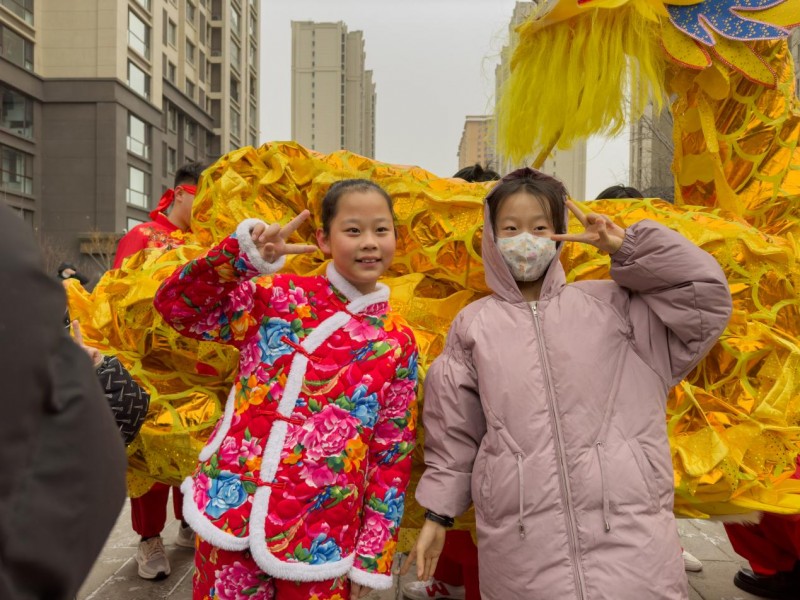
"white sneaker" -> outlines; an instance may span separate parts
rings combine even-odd
[[[138,564],[138,574],[142,579],[153,580],[162,579],[167,577],[171,571],[169,563],[165,553],[163,542],[160,536],[156,536],[147,540],[143,540],[139,544],[136,556],[136,560]]]
[[[702,571],[703,567],[702,562],[690,553],[683,549],[682,555],[685,571],[694,572],[698,572]]]
[[[184,528],[183,524],[179,524],[179,529],[175,541],[176,546],[195,549],[195,534],[191,527],[187,524]]]
[[[463,600],[465,597],[465,586],[452,586],[442,581],[433,579],[424,582],[420,581],[413,581],[404,585],[402,589],[403,595],[410,600],[433,600],[440,599]]]

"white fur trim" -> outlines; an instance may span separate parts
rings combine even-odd
[[[296,402],[302,387],[302,383],[304,378],[308,363],[308,358],[301,353],[297,353],[293,357],[282,396],[277,409],[280,414],[286,417],[290,416],[295,408]]]
[[[250,550],[255,561],[264,572],[276,578],[297,581],[323,581],[336,578],[345,574],[350,570],[354,562],[355,554],[351,554],[336,562],[315,565],[298,562],[286,562],[277,558],[269,551],[264,536],[250,536]],[[268,486],[257,489],[251,512],[250,531],[264,531],[269,500],[272,490]]]
[[[352,567],[348,574],[350,580],[363,586],[374,589],[386,590],[391,588],[394,582],[391,574],[386,575],[375,573],[371,573]]]
[[[301,344],[304,350],[310,354],[317,350],[325,341],[339,329],[348,323],[351,318],[351,316],[344,312],[338,312],[333,315],[324,321],[305,338]]]
[[[365,295],[359,291],[336,270],[332,260],[326,267],[326,275],[328,279],[338,290],[342,292],[349,301],[348,309],[355,314],[362,311],[371,304],[388,301],[389,297],[389,288],[381,283],[377,283],[375,291]]]
[[[241,551],[247,549],[249,542],[249,536],[239,537],[232,535],[221,530],[210,521],[198,508],[194,500],[194,480],[188,476],[181,485],[181,490],[184,494],[183,505],[183,514],[186,521],[199,536],[214,546],[228,551]]]
[[[197,459],[201,462],[207,461],[220,447],[230,428],[235,408],[235,384],[231,389],[226,403],[221,424],[215,435],[200,452]]]
[[[262,463],[259,478],[262,483],[271,483],[277,472],[278,467],[283,446],[288,429],[288,425],[285,421],[275,420],[272,425],[262,459]]]
[[[236,232],[240,250],[245,253],[253,266],[262,273],[267,274],[277,273],[284,265],[286,260],[285,256],[281,256],[275,261],[271,263],[266,261],[262,258],[251,237],[252,229],[258,224],[268,225],[263,221],[256,218],[250,218],[242,221],[236,228]]]

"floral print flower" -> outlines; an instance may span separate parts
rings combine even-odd
[[[217,478],[213,479],[208,494],[210,500],[208,504],[205,508],[205,512],[214,519],[218,519],[221,515],[230,509],[240,507],[247,499],[247,494],[243,486],[239,475],[233,473],[222,471]]]
[[[261,354],[261,360],[268,365],[274,364],[276,360],[282,356],[293,353],[294,349],[283,341],[284,337],[296,344],[299,340],[288,321],[278,318],[270,318],[266,325],[262,326],[260,330],[261,338],[260,342]]]
[[[378,402],[376,393],[368,394],[366,385],[361,385],[357,387],[350,400],[355,406],[351,412],[352,415],[360,420],[363,426],[367,428],[372,428],[377,420],[379,410],[380,406]]]
[[[251,570],[238,561],[223,567],[216,575],[214,590],[214,600],[271,600],[274,595],[274,588],[266,577],[260,578]]]
[[[336,405],[331,404],[326,406],[319,412],[307,419],[302,427],[296,430],[297,437],[296,442],[305,448],[307,457],[312,460],[339,455],[344,449],[347,441],[358,435],[357,425],[360,421],[342,408]]]

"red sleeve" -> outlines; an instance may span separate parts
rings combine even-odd
[[[138,225],[120,239],[117,248],[113,268],[118,270],[124,260],[139,251],[147,247],[149,236],[147,232],[141,225]]]

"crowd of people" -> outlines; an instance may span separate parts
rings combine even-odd
[[[667,394],[715,344],[732,314],[728,281],[714,258],[668,228],[647,220],[623,228],[605,215],[580,210],[559,180],[527,167],[501,176],[477,165],[454,175],[468,181],[496,181],[485,199],[482,255],[487,285],[493,292],[455,314],[443,352],[431,364],[424,382],[425,469],[414,497],[425,510],[425,522],[404,571],[415,568],[418,580],[403,587],[407,598],[631,598],[688,599],[686,571],[703,567],[682,549],[673,513],[673,470],[664,417]],[[397,247],[392,196],[373,181],[349,178],[330,185],[323,200],[316,246],[291,243],[290,237],[310,216],[306,210],[284,225],[249,218],[206,253],[177,269],[157,290],[153,307],[182,335],[236,347],[240,366],[222,417],[200,455],[193,475],[172,491],[174,513],[180,524],[176,544],[195,548],[193,599],[258,598],[342,600],[393,586],[392,569],[416,437],[417,346],[410,326],[390,308],[388,288],[379,281],[391,264]],[[0,455],[11,468],[0,484],[0,589],[7,598],[73,598],[124,503],[125,445],[136,436],[150,399],[118,360],[84,344],[77,320],[64,327],[64,292],[41,268],[33,240],[1,214],[0,242],[9,258],[0,275],[4,291],[0,320],[7,415]],[[765,515],[759,524],[728,526],[734,548],[752,564],[735,575],[735,585],[768,598],[794,598],[800,586],[800,525],[795,518]],[[183,166],[151,217],[120,240],[114,268],[138,252],[179,243],[170,233],[188,230],[202,164]],[[171,574],[162,538],[171,487],[160,483],[131,502],[132,527],[141,538],[136,557],[140,577],[157,580]],[[568,283],[558,257],[567,244],[589,244],[610,256],[611,280]],[[288,256],[320,251],[330,260],[324,274],[306,277],[280,272]],[[477,545],[469,531],[451,531],[454,519],[475,506]],[[602,198],[639,198],[637,189],[617,185],[601,193]],[[75,265],[63,264],[58,279],[78,277]]]

